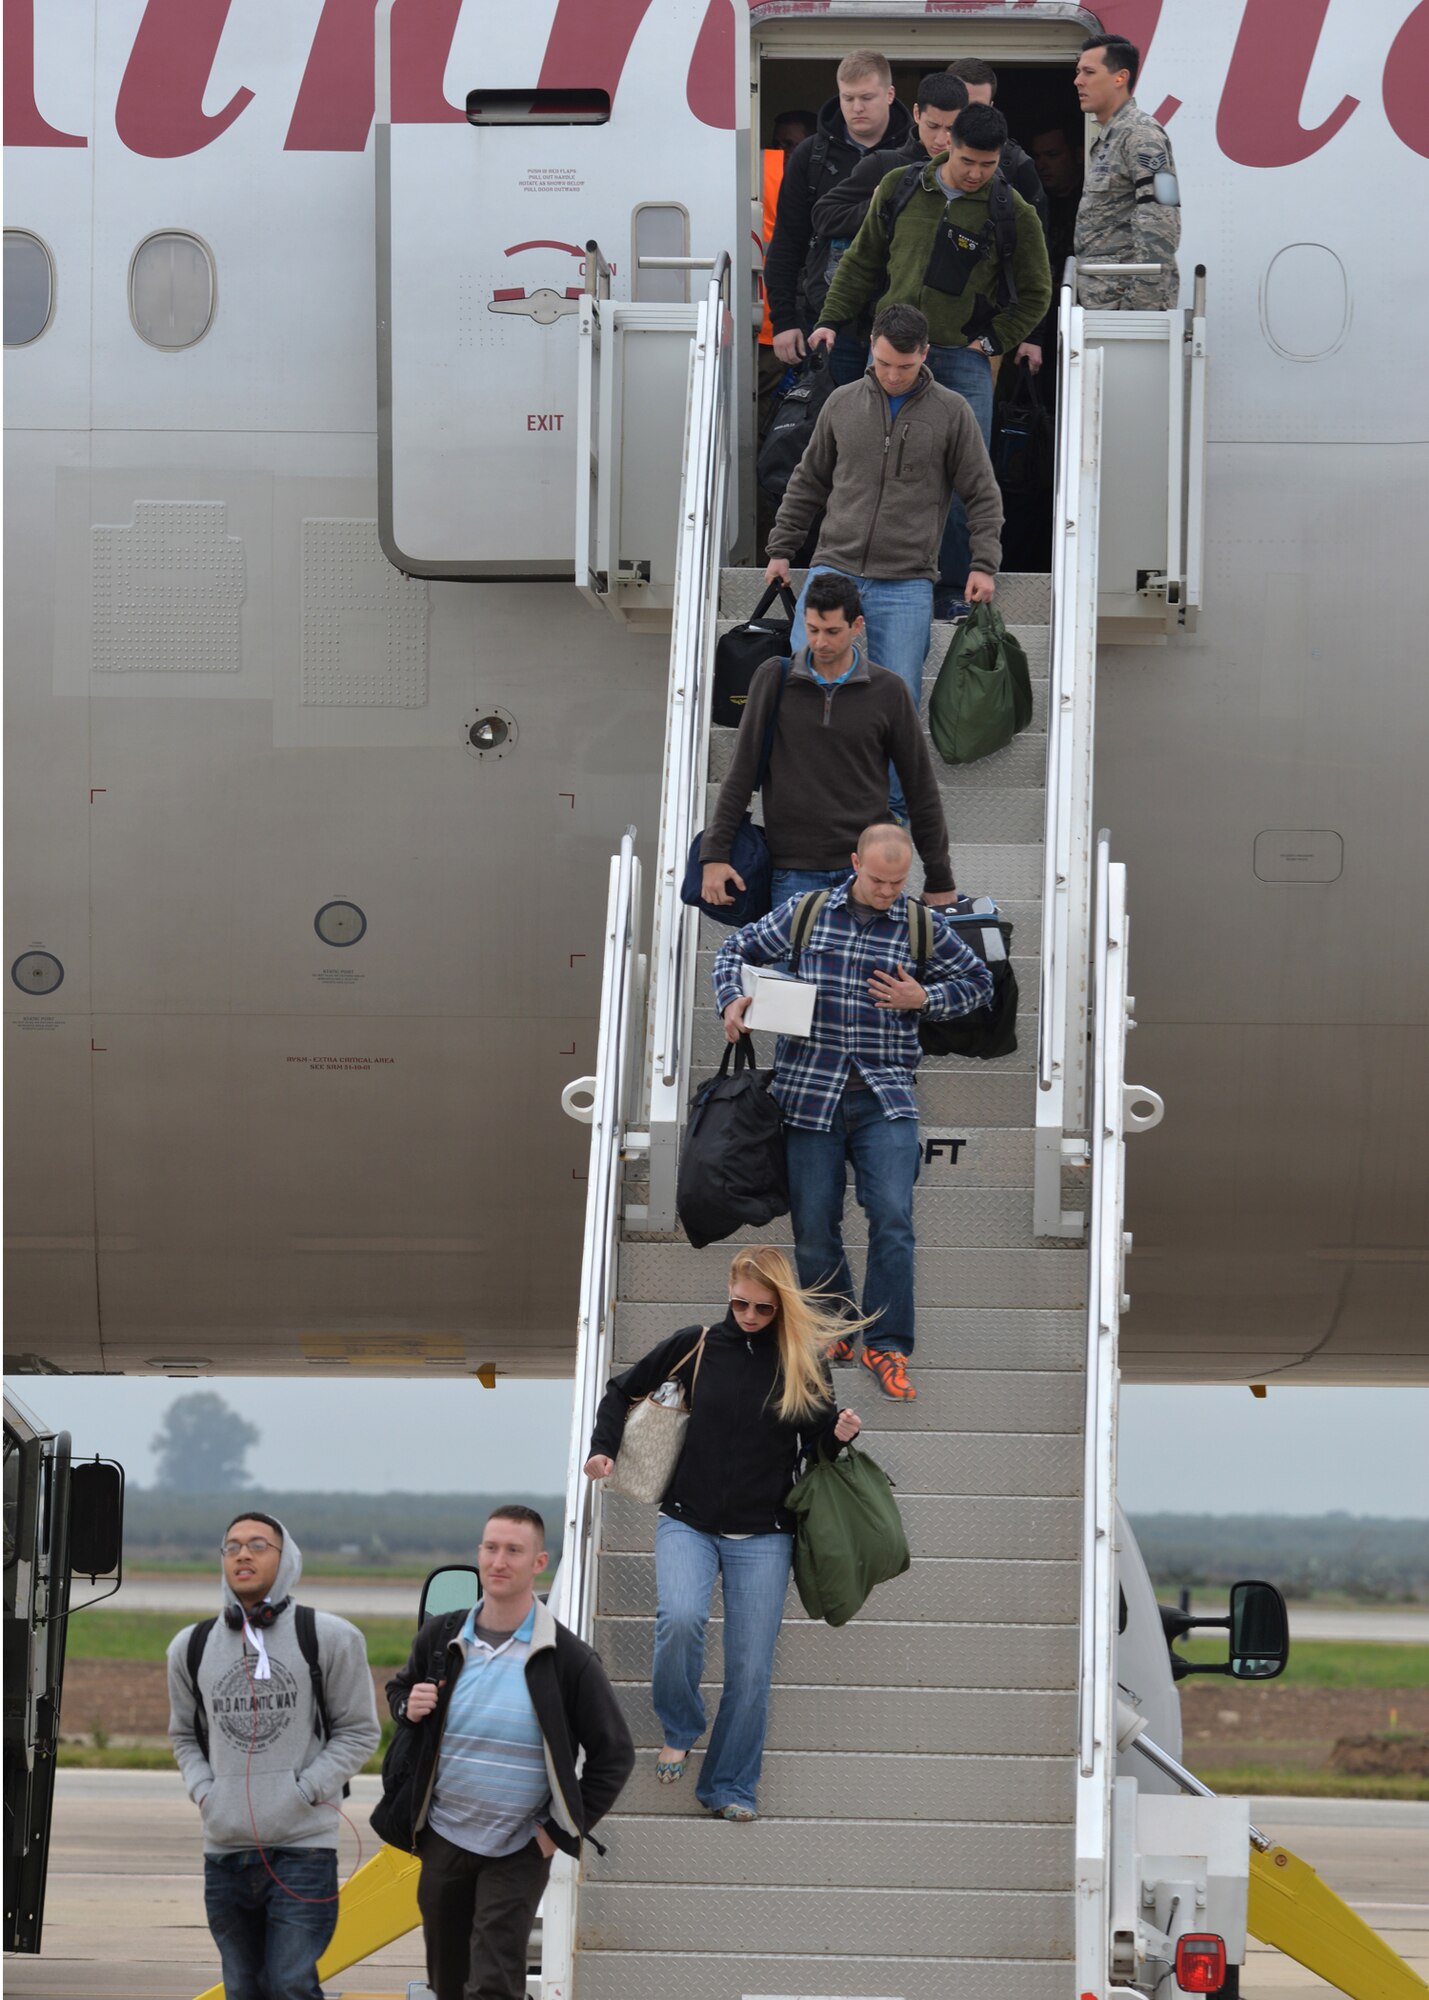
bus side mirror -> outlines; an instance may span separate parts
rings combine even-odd
[[[1230,1596],[1230,1675],[1240,1679],[1259,1680],[1277,1677],[1286,1667],[1289,1653],[1288,1617],[1283,1596],[1275,1585],[1260,1581],[1241,1581],[1233,1585]]]
[[[429,1574],[423,1585],[418,1618],[419,1626],[431,1617],[456,1610],[469,1610],[477,1601],[481,1593],[479,1575],[475,1567],[466,1565],[440,1567]]]
[[[118,1573],[121,1561],[124,1489],[124,1474],[118,1463],[96,1459],[71,1465],[69,1487],[69,1566],[72,1575],[96,1578]]]

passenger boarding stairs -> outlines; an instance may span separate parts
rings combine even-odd
[[[675,1223],[672,1188],[685,1106],[724,1048],[708,973],[724,929],[678,908],[678,880],[691,829],[707,820],[734,738],[708,726],[708,666],[717,630],[752,611],[761,573],[718,567],[722,453],[687,437],[685,602],[677,607],[653,937],[643,955],[634,829],[613,864],[598,1072],[567,1091],[567,1108],[594,1123],[571,1481],[557,1613],[595,1638],[636,1738],[637,1770],[601,1835],[609,1850],[555,1876],[546,1900],[545,2000],[747,2000],[747,1996],[898,1996],[898,2000],[1046,2000],[1104,1989],[1112,1711],[1115,1330],[1121,1295],[1122,1050],[1126,1026],[1124,878],[1091,835],[1099,363],[1080,354],[1080,315],[1066,292],[1057,576],[1004,576],[996,601],[1029,654],[1035,697],[1033,725],[1006,750],[968,769],[939,768],[959,888],[995,897],[1011,923],[1021,998],[1018,1052],[997,1062],[925,1058],[919,1084],[924,1163],[915,1198],[918,1316],[912,1405],[888,1402],[862,1367],[837,1374],[838,1394],[864,1417],[863,1443],[894,1480],[914,1563],[838,1632],[805,1617],[792,1586],[779,1643],[757,1823],[712,1820],[694,1802],[694,1778],[662,1788],[653,1775],[660,1734],[650,1703],[655,1509],[592,1491],[578,1474],[603,1381],[676,1327],[720,1314],[730,1251],[743,1240],[792,1246],[788,1218],[697,1252]],[[718,372],[721,308],[714,285],[695,342],[691,410],[702,370]],[[722,1620],[717,1596],[709,1629],[705,1690],[711,1721],[720,1691]],[[867,1227],[850,1191],[844,1227],[859,1278]],[[953,631],[935,624],[924,701]]]

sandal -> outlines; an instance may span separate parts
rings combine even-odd
[[[738,1804],[730,1804],[723,1807],[713,1808],[715,1815],[727,1821],[738,1823],[748,1823],[756,1820],[759,1816],[756,1810],[750,1807]]]
[[[662,1784],[672,1784],[681,1780],[684,1776],[689,1754],[687,1750],[674,1759],[656,1759],[655,1772],[658,1781]]]

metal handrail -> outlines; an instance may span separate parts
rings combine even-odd
[[[1049,650],[1048,735],[1038,1011],[1035,1220],[1037,1235],[1080,1235],[1084,1224],[1076,1213],[1062,1209],[1061,1170],[1068,1157],[1082,1158],[1088,982],[1084,943],[1091,905],[1091,777],[1095,706],[1098,468],[1097,436],[1086,436],[1087,412],[1097,431],[1100,358],[1084,351],[1082,310],[1075,302],[1076,261],[1069,259],[1059,300],[1058,420]]]
[[[619,853],[611,859],[595,1075],[581,1081],[593,1099],[589,1112],[567,1108],[592,1124],[577,1330],[577,1350],[561,1564],[553,1596],[557,1617],[588,1641],[593,1630],[593,1555],[599,1524],[599,1494],[583,1475],[587,1442],[608,1372],[611,1316],[614,1304],[620,1187],[626,1123],[631,1108],[632,1062],[631,1015],[638,1003],[638,941],[640,865],[634,851],[635,828],[624,834]]]
[[[1091,1212],[1088,1247],[1088,1298],[1086,1319],[1083,1496],[1080,1580],[1077,1775],[1076,1779],[1077,1989],[1104,1991],[1109,1946],[1107,1900],[1110,1866],[1111,1783],[1115,1766],[1115,1510],[1117,1339],[1122,1298],[1123,1072],[1127,1008],[1125,868],[1110,866],[1108,835],[1101,833],[1096,852],[1095,1003]]]
[[[674,1159],[688,1086],[690,1034],[698,943],[698,910],[684,906],[680,894],[688,851],[704,815],[710,705],[730,471],[730,315],[726,296],[731,268],[727,252],[716,258],[692,349],[690,397],[676,577],[650,977],[650,1037],[646,1105],[651,1126],[651,1164],[648,1227],[673,1227]]]

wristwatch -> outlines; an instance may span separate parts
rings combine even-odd
[[[991,358],[995,351],[993,344],[989,336],[984,335],[971,344],[983,352],[985,356]]]

